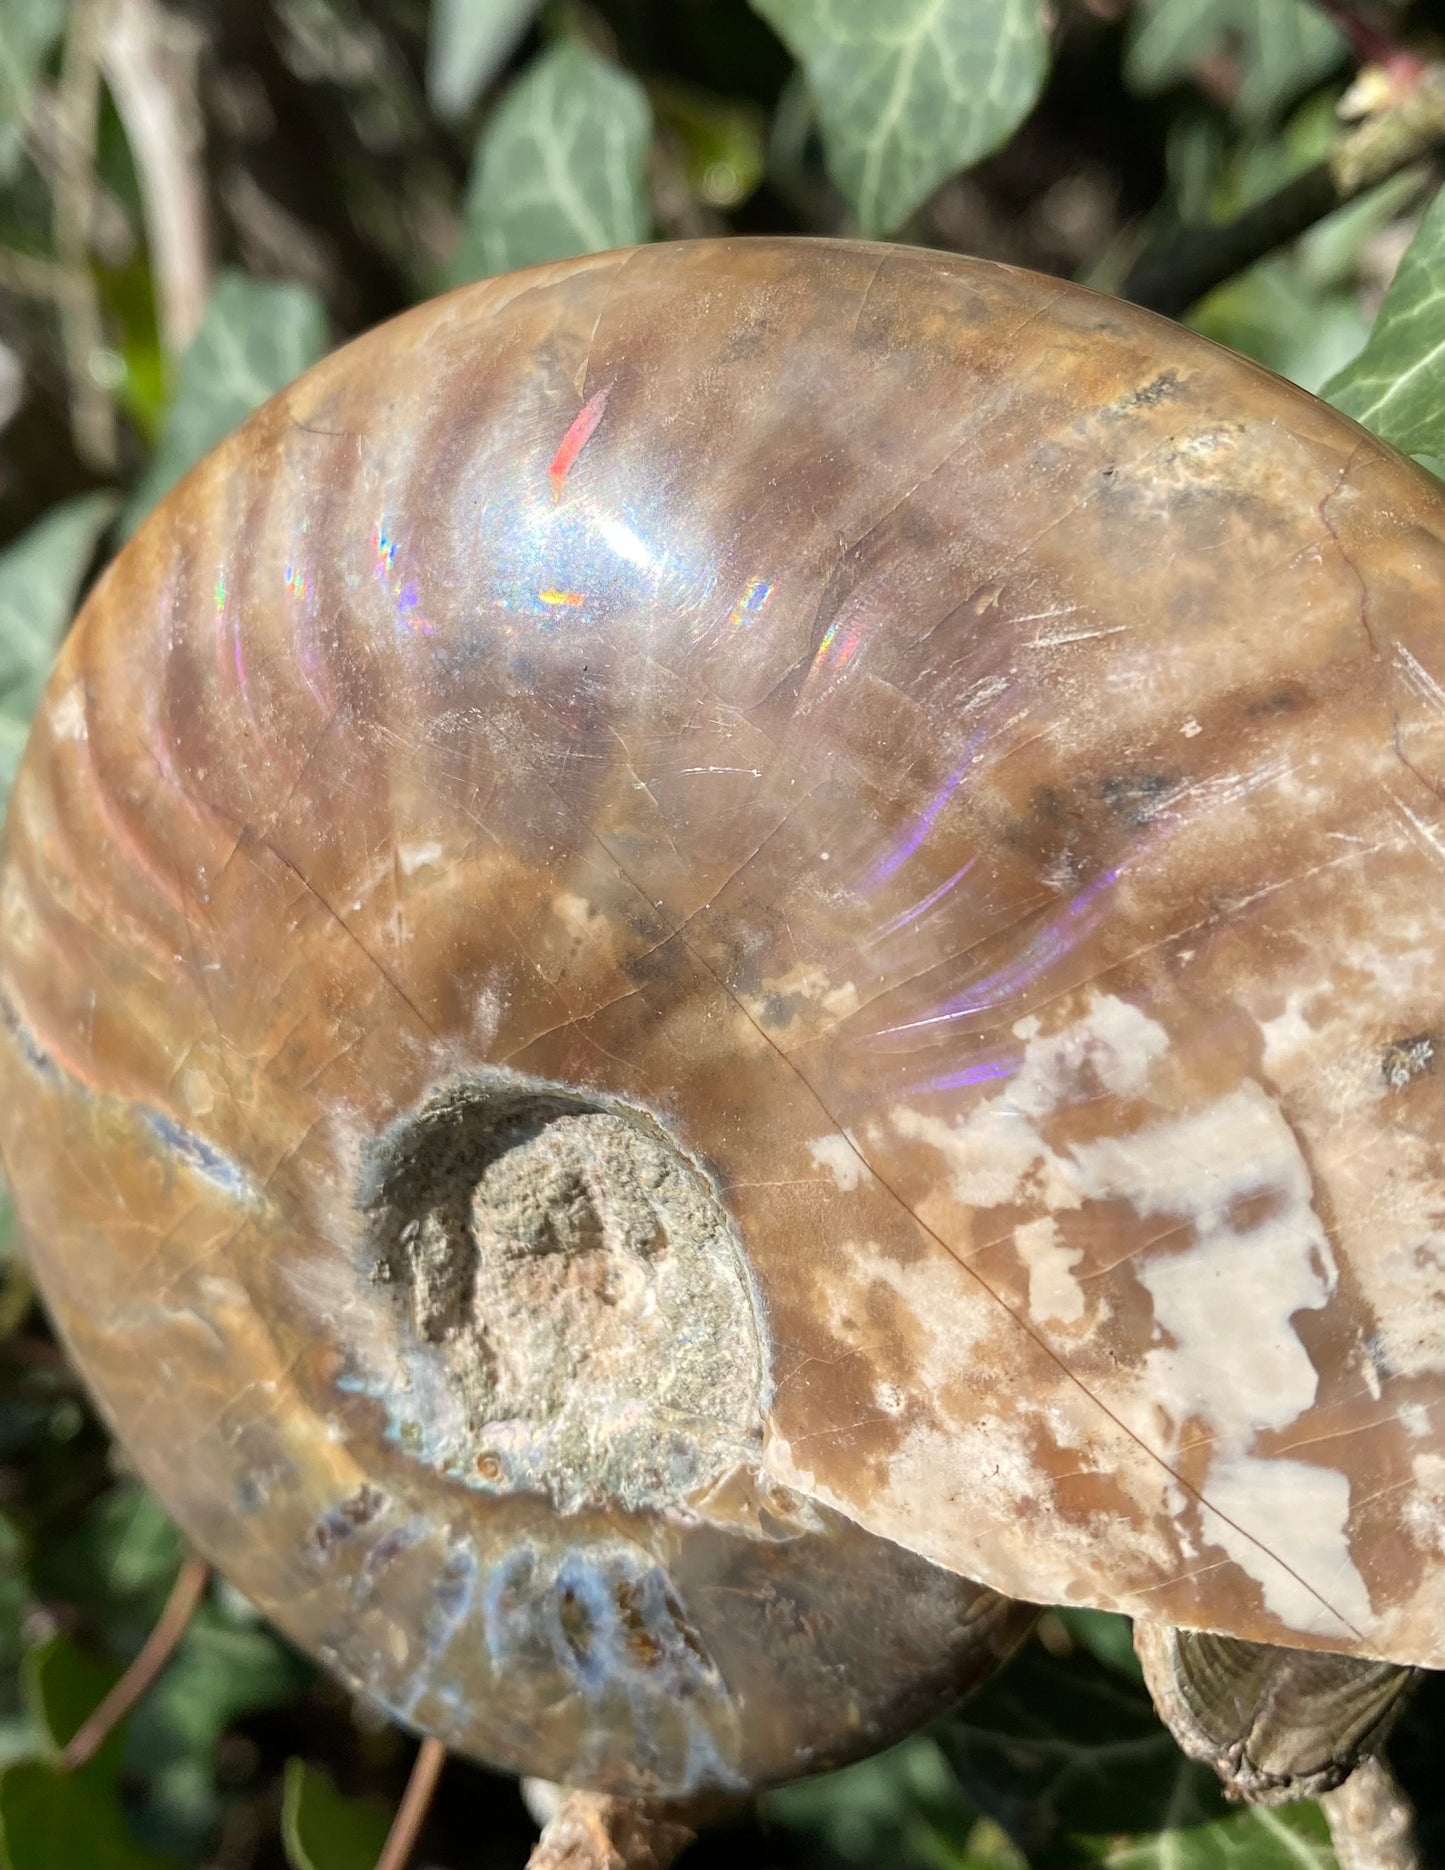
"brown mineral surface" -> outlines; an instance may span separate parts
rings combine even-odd
[[[285,1630],[406,1719],[494,1759],[624,1792],[742,1783],[861,1749],[950,1693],[1010,1631],[996,1602],[948,1573],[1036,1602],[1101,1606],[1248,1638],[1442,1664],[1442,501],[1437,483],[1309,396],[1166,322],[1050,279],[909,249],[758,240],[663,246],[487,281],[412,312],[313,369],[200,465],[108,571],[66,645],[13,794],[0,887],[0,1144],[47,1300],[110,1421],[191,1537]],[[799,1743],[788,1706],[843,1721]]]

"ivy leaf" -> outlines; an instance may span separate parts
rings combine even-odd
[[[62,1634],[24,1655],[21,1670],[22,1696],[33,1727],[50,1753],[58,1756],[121,1675],[119,1669],[90,1657]],[[116,1727],[76,1778],[111,1786],[118,1780],[124,1743],[122,1727]]]
[[[48,1540],[36,1559],[36,1584],[43,1595],[86,1607],[104,1617],[107,1638],[123,1647],[137,1645],[160,1610],[182,1559],[183,1544],[174,1524],[144,1486],[128,1480],[109,1488],[63,1536]]]
[[[862,1870],[986,1870],[1027,1870],[1025,1862],[994,1823],[980,1818],[960,1793],[958,1783],[936,1738],[923,1733],[873,1758],[821,1779],[805,1780],[767,1795],[762,1806],[766,1821],[810,1836],[827,1851],[825,1862]]]
[[[291,1758],[285,1768],[282,1819],[283,1841],[290,1870],[373,1870],[390,1828],[389,1815],[378,1805],[341,1796],[325,1773],[298,1758]]]
[[[650,237],[650,214],[644,176],[652,131],[652,115],[645,92],[636,79],[577,43],[565,42],[539,56],[501,101],[478,142],[464,213],[464,235],[450,273],[453,283],[569,256],[639,243]]]
[[[311,1680],[311,1669],[258,1621],[246,1623],[218,1604],[201,1604],[165,1673],[131,1718],[138,1736],[143,1738],[142,1750],[153,1762],[165,1752],[210,1754],[227,1727],[240,1716],[284,1703]]]
[[[1437,459],[1445,452],[1445,280],[1445,193],[1443,189],[1430,204],[1385,296],[1372,332],[1359,355],[1323,387],[1324,397],[1402,452]]]
[[[1238,1807],[1219,1817],[1201,1816],[1194,1799],[1200,1769],[1188,1767],[1181,1759],[1172,1783],[1172,1804],[1160,1831],[1129,1840],[1096,1839],[1097,1861],[1106,1870],[1338,1870],[1326,1819],[1318,1804],[1308,1801],[1280,1808]]]
[[[4,1182],[0,1179],[0,1347],[23,1326],[35,1302],[36,1293],[27,1263],[18,1249],[14,1211]],[[5,1540],[0,1533],[0,1593],[3,1593]],[[13,1414],[10,1409],[0,1410],[0,1423]],[[0,1448],[7,1438],[0,1427]],[[0,786],[0,809],[3,809],[3,786]],[[0,1655],[4,1650],[4,1638],[0,1635]]]
[[[115,1789],[82,1775],[69,1775],[39,1761],[13,1765],[0,1774],[0,1870],[97,1870],[172,1870],[164,1861],[141,1849],[130,1839]]]
[[[215,1775],[216,1748],[228,1727],[241,1717],[286,1703],[312,1678],[309,1667],[245,1609],[227,1608],[223,1592],[200,1606],[165,1673],[131,1715],[127,1759],[146,1779],[145,1816],[149,1833],[186,1858],[197,1854],[217,1821],[219,1809]]]
[[[966,1798],[1003,1827],[1035,1870],[1075,1870],[1080,1863],[1097,1863],[1111,1870],[1338,1870],[1324,1817],[1317,1805],[1305,1803],[1283,1810],[1228,1806],[1211,1771],[1186,1760],[1155,1714],[1142,1682],[1099,1663],[1084,1651],[1057,1658],[1035,1643],[1028,1645],[1002,1675],[968,1701],[958,1717],[937,1730]]]
[[[1047,50],[1040,0],[865,0],[751,0],[755,10],[772,26],[801,64],[817,111],[830,174],[856,211],[860,232],[869,237],[891,233],[950,175],[975,163],[1004,143],[1033,107],[1047,73]]]
[[[1322,12],[1306,0],[1150,0],[1134,14],[1135,23],[1125,61],[1125,77],[1134,89],[1146,94],[1157,92],[1188,76],[1199,59],[1237,47],[1242,73],[1234,101],[1235,114],[1250,124],[1270,118],[1336,66],[1345,50],[1343,38]]]
[[[539,10],[540,0],[433,0],[430,16],[426,76],[427,94],[439,116],[452,120],[462,117],[500,70]]]
[[[160,1859],[141,1849],[131,1837],[118,1800],[125,1724],[116,1728],[86,1765],[73,1772],[62,1771],[58,1755],[118,1678],[119,1670],[86,1654],[63,1634],[28,1652],[21,1661],[20,1682],[26,1718],[23,1736],[17,1736],[16,1759],[0,1775],[0,1870],[80,1870],[166,1870]]]
[[[93,557],[98,540],[120,504],[116,495],[104,491],[79,497],[56,507],[0,553],[0,809],[4,802],[28,732],[30,721],[72,611],[80,581]]]
[[[1136,1680],[1142,1680],[1142,1670],[1133,1643],[1132,1625],[1127,1617],[1113,1613],[1091,1609],[1060,1607],[1052,1613],[1072,1638],[1100,1663]]]
[[[180,363],[176,394],[167,412],[159,445],[128,506],[123,521],[126,531],[132,531],[163,493],[237,424],[319,358],[327,347],[326,315],[319,298],[308,287],[292,282],[253,279],[238,273],[222,273],[214,284],[201,325]]]
[[[48,1757],[14,1764],[0,1774],[0,1870],[61,1870],[61,1866],[85,1866],[85,1870],[168,1870],[161,1860],[139,1847],[131,1837],[118,1799],[126,1722],[112,1731],[96,1754],[79,1771],[63,1772],[56,1758],[118,1678],[120,1671],[85,1654],[63,1634],[27,1654],[22,1661],[21,1682],[30,1726]]]
[[[1258,361],[1314,393],[1358,347],[1369,329],[1353,289],[1319,290],[1303,275],[1299,265],[1278,257],[1252,267],[1213,290],[1188,313],[1186,322],[1203,334]]]
[[[18,168],[25,126],[29,116],[35,82],[65,23],[66,0],[3,0],[3,30],[0,34],[0,181],[10,181]]]

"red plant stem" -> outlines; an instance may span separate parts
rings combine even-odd
[[[428,1736],[422,1740],[404,1793],[385,1844],[375,1866],[375,1870],[404,1870],[425,1822],[447,1754],[442,1742]]]
[[[1331,19],[1347,40],[1356,59],[1362,65],[1375,65],[1400,74],[1420,68],[1423,60],[1399,43],[1386,28],[1361,12],[1354,0],[1313,0],[1317,9]]]
[[[86,1764],[153,1683],[175,1651],[207,1587],[211,1570],[205,1561],[192,1553],[184,1560],[162,1612],[134,1661],[64,1747],[60,1761],[64,1770],[74,1770]]]

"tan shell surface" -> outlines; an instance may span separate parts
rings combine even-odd
[[[357,1175],[386,1127],[465,1074],[501,1068],[650,1111],[711,1178],[745,1249],[765,1349],[755,1472],[681,1512],[802,1525],[816,1508],[1004,1593],[1437,1667],[1442,1661],[1441,933],[1442,507],[1439,484],[1312,398],[1168,323],[1055,281],[952,257],[846,244],[762,241],[652,247],[483,283],[414,311],[312,370],[198,467],[105,575],[65,648],[15,788],[0,887],[4,1158],[49,1304],[112,1420],[183,1524],[285,1628],[373,1686],[420,1642],[409,1717],[437,1726],[435,1668],[476,1581],[456,1554],[527,1502],[438,1476],[424,1429],[397,1430],[375,1384],[392,1315],[359,1245]],[[397,1607],[435,1589],[448,1585],[422,1642]]]

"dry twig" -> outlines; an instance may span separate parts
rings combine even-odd
[[[151,1686],[176,1649],[207,1587],[211,1571],[205,1561],[192,1553],[183,1562],[161,1615],[129,1668],[73,1736],[63,1751],[61,1765],[66,1770],[78,1769],[94,1757],[114,1729]]]
[[[143,206],[160,331],[168,353],[183,351],[199,325],[209,286],[209,218],[203,163],[204,131],[196,80],[203,35],[192,22],[165,10],[153,0],[113,0],[100,51],[104,72],[135,163]]]
[[[58,270],[54,289],[70,391],[71,426],[77,453],[89,466],[104,472],[114,471],[117,461],[117,423],[111,396],[96,375],[95,366],[105,345],[98,289],[89,263],[96,200],[95,153],[99,120],[101,46],[110,0],[75,0],[66,35],[56,107],[57,152],[53,189],[53,236]]]
[[[427,1816],[447,1754],[445,1746],[435,1738],[427,1737],[422,1740],[405,1790],[375,1870],[403,1870],[409,1860]]]
[[[40,298],[54,298],[58,293],[61,271],[54,262],[44,257],[4,248],[0,250],[0,288],[21,295]]]
[[[1414,1832],[1414,1812],[1410,1801],[1378,1754],[1357,1768],[1343,1784],[1321,1798],[1341,1870],[1423,1870]]]

